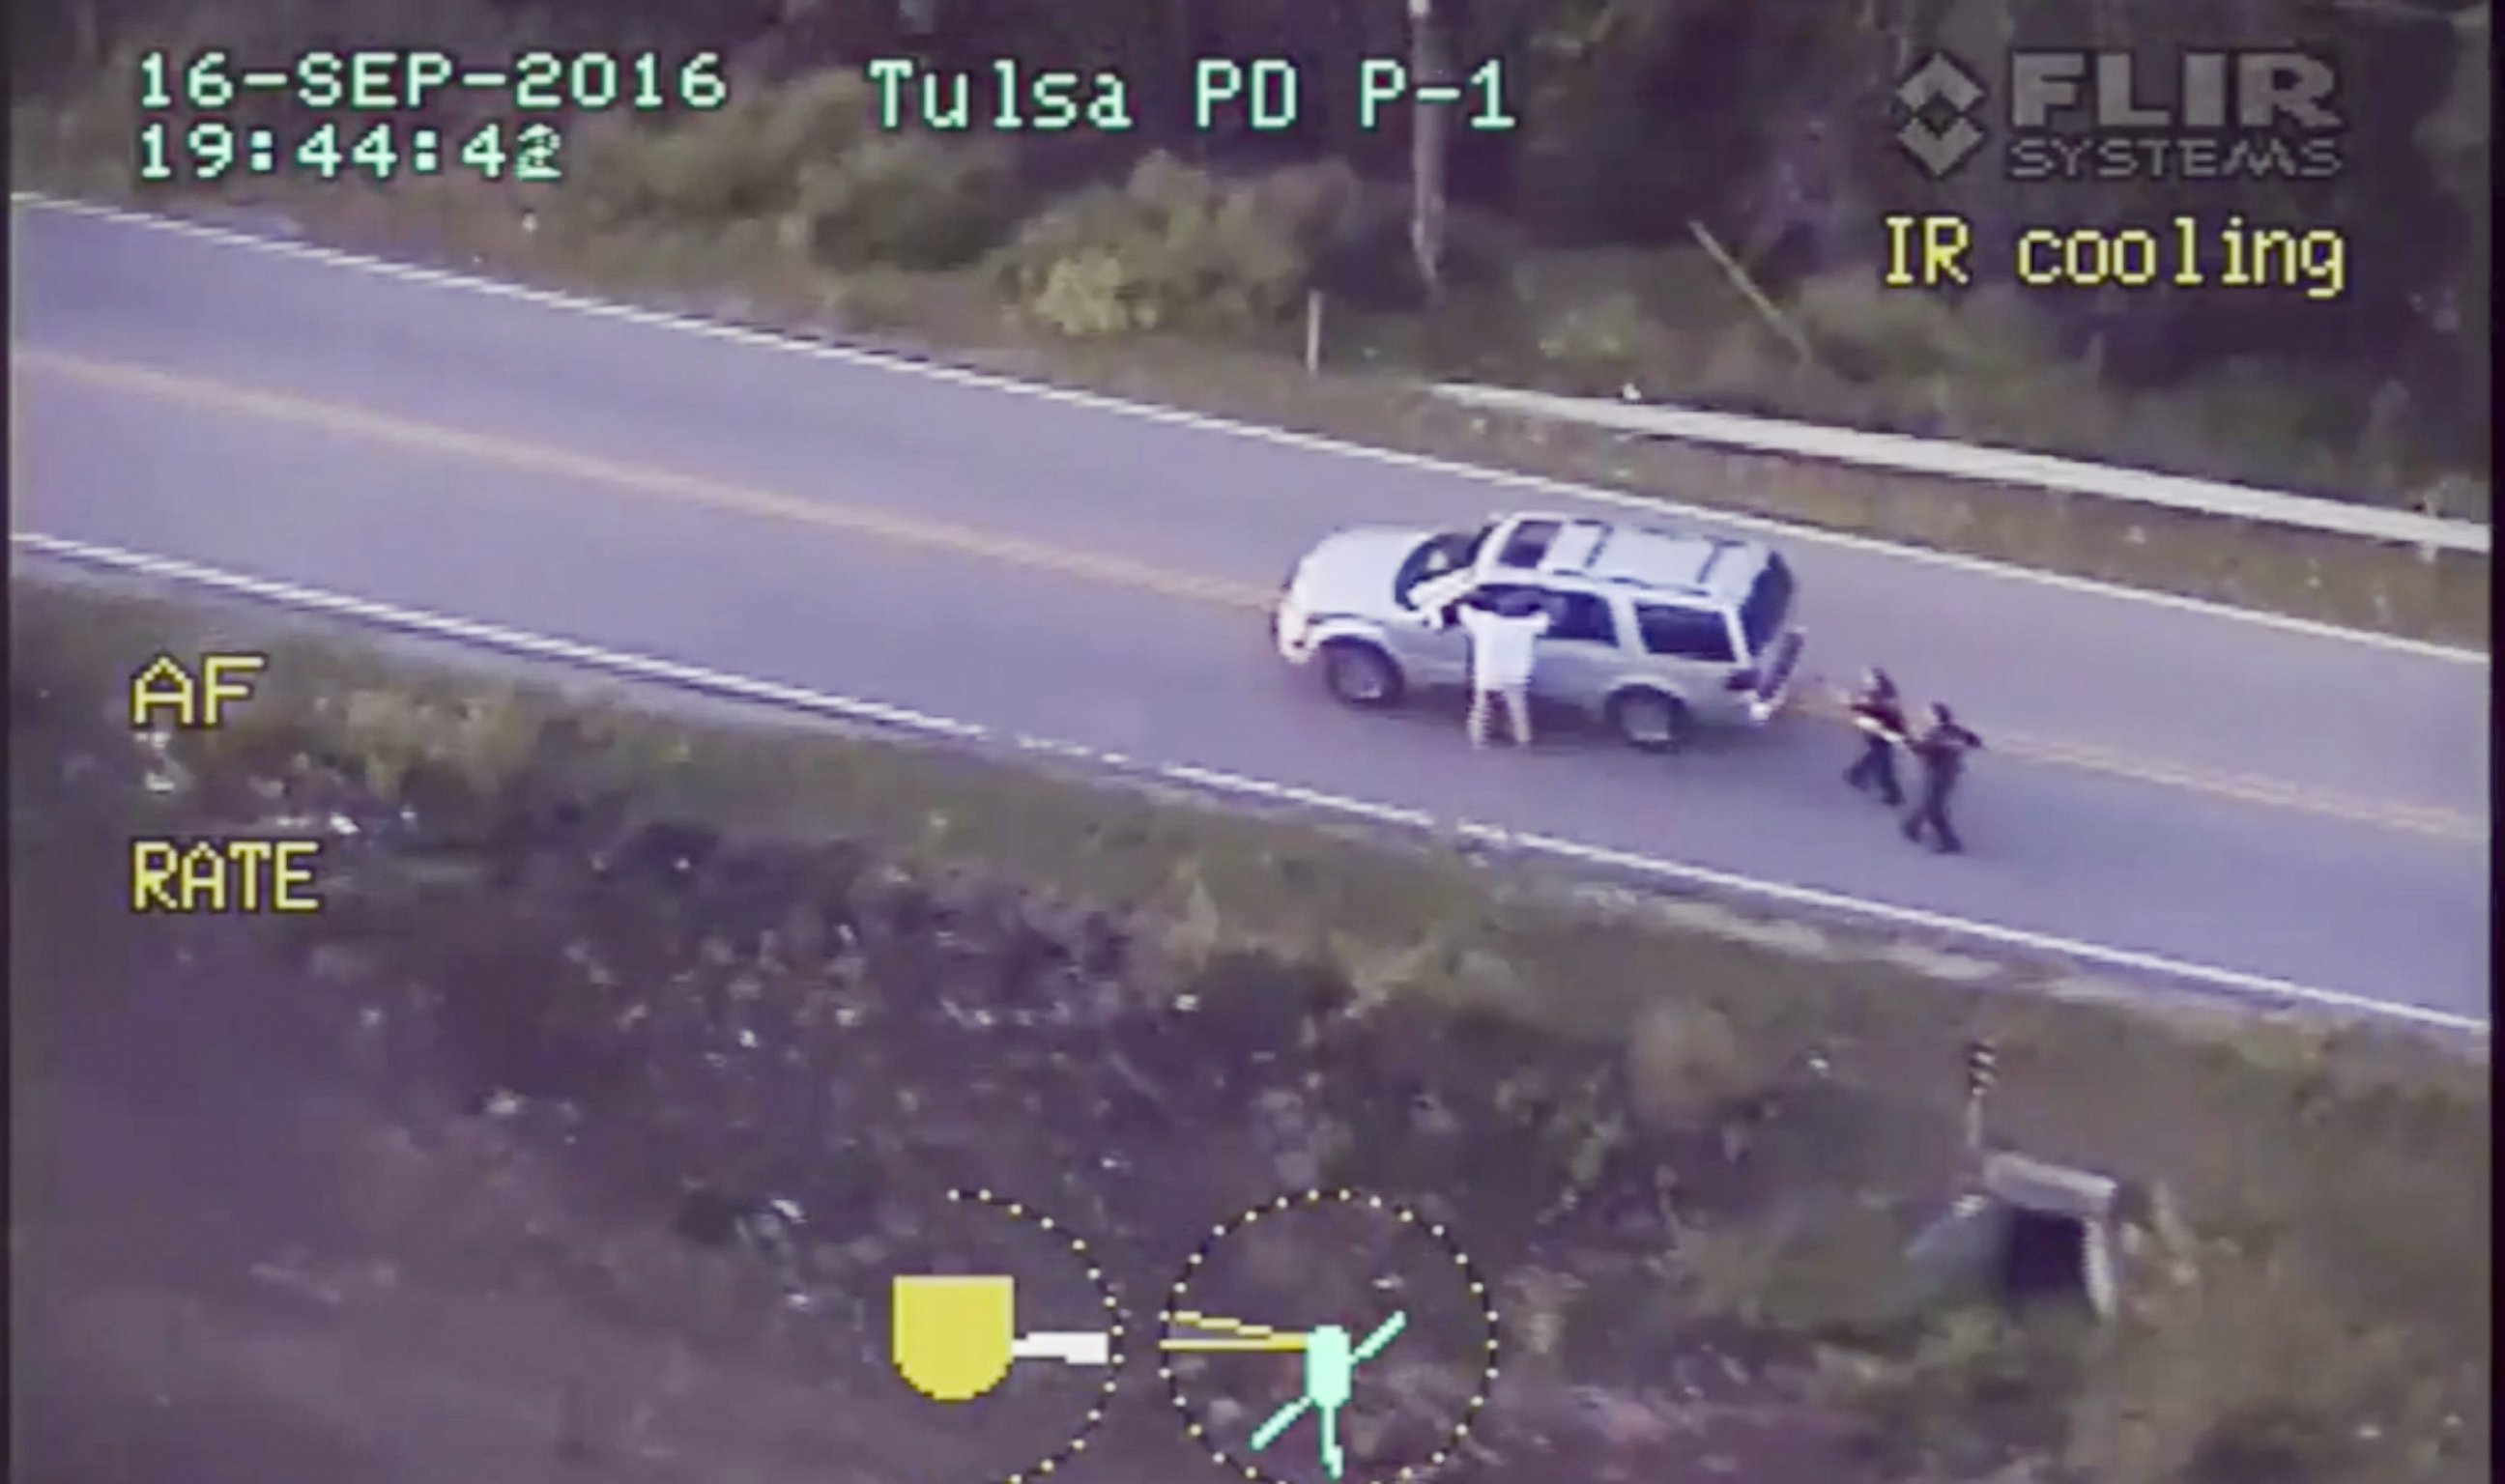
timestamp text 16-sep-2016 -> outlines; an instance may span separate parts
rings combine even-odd
[[[233,176],[300,175],[325,180],[354,177],[376,183],[455,173],[528,183],[555,181],[563,174],[559,118],[613,111],[640,114],[716,112],[729,103],[730,88],[719,52],[673,56],[653,52],[529,52],[497,66],[469,64],[441,50],[307,51],[278,65],[249,65],[229,49],[211,49],[185,56],[150,50],[138,58],[136,101],[141,111],[132,161],[136,179],[145,186],[210,184]],[[471,108],[459,121],[437,121],[424,111],[457,99]],[[479,105],[501,116],[477,120]]]
[[[276,65],[249,65],[227,48],[182,55],[162,51],[142,52],[137,69],[138,135],[134,170],[142,184],[207,183],[231,175],[355,176],[377,182],[464,171],[491,179],[548,182],[562,175],[557,119],[613,111],[638,115],[715,112],[728,105],[732,89],[718,51],[676,56],[653,52],[529,52],[499,65],[471,64],[441,50],[308,51]],[[973,68],[935,69],[905,57],[880,57],[864,64],[876,126],[889,131],[1124,132],[1139,128],[1131,84],[1118,70],[1043,68],[1005,57]],[[1366,57],[1338,86],[1348,96],[1327,101],[1334,115],[1351,108],[1360,129],[1388,128],[1396,110],[1451,108],[1464,128],[1486,132],[1517,128],[1504,62],[1482,60],[1444,79],[1421,79],[1396,57]],[[1294,61],[1276,57],[1206,58],[1192,62],[1188,92],[1191,127],[1203,132],[1239,124],[1257,133],[1296,128],[1321,89]],[[414,116],[450,98],[507,116],[444,126]],[[229,112],[252,99],[284,105],[293,119],[244,121]]]

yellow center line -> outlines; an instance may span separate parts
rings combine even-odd
[[[826,500],[804,499],[640,465],[283,394],[251,389],[128,364],[13,347],[13,364],[180,404],[303,426],[436,455],[458,456],[523,471],[578,480],[683,503],[804,524],[1188,600],[1265,609],[1272,596],[1261,589],[928,519]]]
[[[430,454],[458,456],[521,471],[566,478],[687,504],[811,526],[1198,603],[1257,611],[1268,609],[1275,595],[1265,588],[829,499],[809,499],[359,408],[114,362],[13,346],[12,365],[193,407],[306,427]],[[2048,739],[1994,733],[1992,746],[1998,753],[2153,784],[2459,841],[2479,842],[2489,835],[2486,818],[2443,810],[2351,798],[2257,777],[2207,774]],[[1841,709],[1824,697],[1803,696],[1802,710],[1831,718]]]

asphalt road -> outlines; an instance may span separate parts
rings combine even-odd
[[[1268,653],[1259,604],[1312,538],[1340,522],[1470,523],[1498,507],[1576,505],[1467,477],[850,361],[797,355],[23,205],[13,209],[13,530],[105,543],[868,699],[1166,762],[1187,763],[2036,932],[2485,1018],[2489,999],[2487,667],[1819,538],[1785,542],[1802,575],[1816,673],[1887,662],[1918,698],[1949,697],[1994,746],[1960,797],[1970,857],[1918,854],[1837,782],[1850,739],[1811,717],[1665,762],[1570,742],[1532,756],[1468,752],[1449,717],[1372,718],[1340,711]]]

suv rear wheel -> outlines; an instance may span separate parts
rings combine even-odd
[[[1321,655],[1324,680],[1333,697],[1350,706],[1376,708],[1396,704],[1404,686],[1398,669],[1387,654],[1372,644],[1357,639],[1336,639],[1323,644]]]
[[[1676,698],[1655,690],[1638,689],[1619,692],[1608,704],[1606,717],[1610,730],[1627,745],[1645,752],[1668,753],[1682,749],[1692,738],[1693,718],[1685,705]]]

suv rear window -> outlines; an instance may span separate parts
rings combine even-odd
[[[1653,654],[1693,661],[1727,663],[1735,660],[1728,626],[1720,611],[1646,604],[1637,607],[1638,626],[1645,648]]]
[[[1794,596],[1794,578],[1782,555],[1771,554],[1740,609],[1741,626],[1752,655],[1762,655],[1781,634],[1791,611]]]

